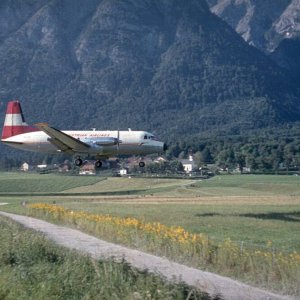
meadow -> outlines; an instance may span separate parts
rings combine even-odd
[[[64,190],[79,186],[90,185],[99,181],[99,178],[84,176],[86,177],[72,176],[62,176],[51,174],[47,174],[43,175],[35,173],[28,173],[0,172],[0,194],[5,195],[13,193],[27,193],[32,194],[40,192],[45,193],[60,192]]]
[[[45,188],[38,191],[44,196],[32,195],[32,190],[19,196],[6,194],[4,184],[6,175],[2,174],[0,178],[2,193],[1,201],[9,204],[1,207],[2,210],[34,215],[56,222],[65,223],[89,232],[102,238],[165,256],[192,266],[237,278],[249,283],[280,292],[299,295],[300,277],[299,255],[300,251],[300,176],[233,175],[217,176],[208,180],[141,178],[117,178],[79,177],[76,187],[72,186],[68,177],[60,176],[56,187],[48,187],[53,184],[52,178],[56,175],[34,175],[30,185],[39,184],[35,176],[44,180]],[[196,247],[192,244],[184,244],[177,240],[166,240],[166,236],[157,235],[153,240],[153,235],[147,236],[144,231],[139,232],[135,227],[129,228],[115,227],[105,222],[100,225],[93,220],[95,215],[102,217],[107,215],[118,220],[131,220],[136,224],[146,224],[152,228],[166,228],[167,232],[178,229],[192,242],[193,235],[198,235],[206,241]],[[45,211],[19,205],[24,199],[28,204],[43,203],[55,204],[63,209],[63,213],[58,217]],[[67,217],[69,212],[90,217],[78,219]],[[14,190],[10,187],[9,192],[17,193],[18,187]],[[206,242],[208,248],[202,248]],[[70,184],[65,190],[61,188]],[[202,260],[198,260],[202,253]],[[208,256],[203,254],[211,252]]]

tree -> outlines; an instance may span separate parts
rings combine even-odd
[[[240,153],[236,153],[235,156],[235,160],[238,165],[241,175],[243,172],[243,168],[245,167],[246,163],[246,158],[244,154]]]

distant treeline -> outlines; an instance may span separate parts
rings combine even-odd
[[[296,126],[284,129],[266,129],[246,135],[219,136],[203,137],[197,137],[190,139],[183,139],[169,145],[167,154],[168,158],[178,157],[180,158],[187,157],[189,153],[193,153],[194,159],[199,165],[214,164],[229,169],[242,168],[246,167],[253,171],[263,172],[285,170],[300,170],[300,130]]]

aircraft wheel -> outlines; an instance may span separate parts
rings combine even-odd
[[[99,160],[98,159],[95,163],[95,168],[99,169],[100,168],[102,167],[102,162]]]
[[[83,164],[83,163],[82,159],[78,158],[75,160],[75,165],[79,167]]]
[[[139,163],[139,167],[141,167],[141,168],[145,167],[145,163],[142,161],[140,162]]]

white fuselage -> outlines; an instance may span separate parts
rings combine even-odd
[[[79,155],[82,154],[103,157],[108,157],[116,155],[143,155],[163,152],[164,147],[164,143],[156,140],[152,134],[144,131],[100,131],[93,130],[89,131],[61,131],[85,143],[87,143],[91,146],[87,152],[75,152]],[[35,132],[24,133],[10,137],[1,141],[13,147],[24,150],[30,151],[47,153],[52,154],[61,152],[56,146],[49,142],[49,136],[42,131],[33,131]],[[115,138],[120,143],[97,146],[97,139],[100,138]]]

